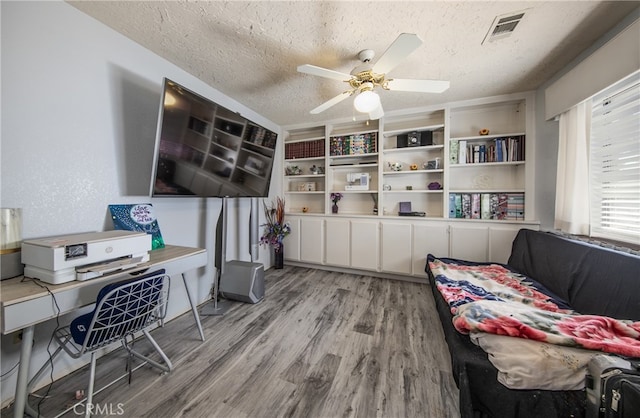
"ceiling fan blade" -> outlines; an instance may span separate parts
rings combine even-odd
[[[396,39],[387,49],[374,65],[372,69],[373,72],[379,74],[386,74],[394,68],[405,58],[421,45],[422,41],[416,34],[402,33]]]
[[[352,77],[351,75],[339,72],[308,64],[297,66],[297,71],[303,73],[321,77],[328,78],[340,81],[349,81]]]
[[[424,80],[402,79],[391,79],[387,81],[386,89],[397,91],[432,93],[441,93],[448,89],[450,85],[450,81],[436,80]]]
[[[344,100],[352,95],[354,91],[345,91],[310,111],[311,114],[318,114]]]
[[[382,105],[380,104],[378,107],[369,113],[369,119],[371,120],[375,120],[380,119],[383,115],[384,117],[384,113]]]

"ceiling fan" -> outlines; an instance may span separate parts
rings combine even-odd
[[[384,115],[379,96],[374,90],[377,86],[386,90],[432,93],[441,93],[449,88],[449,81],[431,80],[395,79],[386,77],[386,74],[394,68],[405,58],[421,45],[422,41],[416,34],[402,33],[396,39],[382,55],[375,64],[371,64],[374,54],[373,50],[364,50],[357,54],[362,64],[353,69],[350,74],[343,73],[308,64],[297,66],[297,72],[343,81],[349,84],[350,89],[338,95],[310,111],[311,114],[318,114],[355,94],[354,106],[357,111],[369,114],[369,119],[378,119]]]

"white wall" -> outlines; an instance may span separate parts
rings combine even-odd
[[[189,74],[65,3],[64,2],[1,2],[1,80],[2,84],[1,167],[1,206],[23,208],[23,238],[31,238],[72,233],[113,229],[107,210],[108,204],[151,202],[154,206],[165,242],[170,244],[208,248],[209,261],[208,267],[189,273],[192,294],[201,302],[208,300],[214,274],[215,228],[221,204],[219,199],[178,198],[150,199],[148,194],[162,78],[166,76],[276,132],[280,132],[280,127],[218,92]],[[231,225],[238,219],[240,227],[232,227],[228,243],[228,259],[248,260],[248,231],[249,199],[230,203]],[[35,370],[47,360],[46,345],[56,324],[51,322],[37,326],[32,365]],[[19,360],[19,347],[10,336],[2,336],[1,364],[2,374],[7,373]],[[183,283],[177,276],[172,282],[169,316],[174,317],[188,309]],[[2,380],[2,405],[13,397],[16,376],[14,372]],[[261,250],[259,261],[271,266],[270,255]],[[279,187],[277,174],[271,187],[274,195]],[[62,367],[78,367],[77,362]]]

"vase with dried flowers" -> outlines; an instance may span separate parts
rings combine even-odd
[[[260,239],[260,244],[270,246],[274,249],[275,259],[275,268],[283,268],[283,259],[284,245],[283,240],[291,231],[290,223],[284,221],[285,211],[285,200],[277,196],[275,202],[269,206],[263,202],[266,221],[263,225],[264,231]]]
[[[342,199],[343,195],[340,193],[331,193],[330,195],[330,199],[331,199],[333,203],[332,208],[332,213],[337,214],[339,209],[337,203]]]

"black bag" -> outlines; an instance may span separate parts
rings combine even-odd
[[[586,418],[623,418],[640,417],[640,368],[638,363],[610,355],[599,355],[592,358],[587,367],[586,385],[587,397],[587,403]]]

